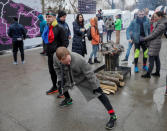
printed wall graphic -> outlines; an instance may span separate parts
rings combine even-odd
[[[78,0],[78,9],[80,13],[85,14],[95,14],[96,12],[96,1],[94,0]]]
[[[13,17],[17,17],[19,21],[19,23],[23,25],[27,31],[27,35],[29,38],[33,38],[39,36],[40,32],[39,25],[39,21],[37,17],[39,14],[39,12],[35,10],[30,7],[23,5],[24,1],[21,3],[16,3],[11,0],[0,0],[0,45],[10,45],[12,42],[7,33],[9,27],[13,22]]]

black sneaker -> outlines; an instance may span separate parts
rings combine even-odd
[[[148,73],[145,74],[140,77],[145,78],[151,78],[151,75]]]
[[[160,77],[160,73],[156,72],[151,74],[153,76],[155,76]]]
[[[114,126],[115,123],[117,119],[116,115],[112,115],[114,116],[111,116],[109,121],[106,125],[106,129],[111,130]]]
[[[72,103],[72,99],[70,98],[65,98],[65,100],[63,100],[60,104],[61,107],[71,105]]]
[[[50,95],[54,93],[57,93],[58,91],[57,87],[55,87],[57,88],[53,87],[45,93],[48,95]]]

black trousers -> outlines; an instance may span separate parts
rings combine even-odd
[[[17,55],[18,49],[19,49],[21,56],[21,60],[24,61],[24,45],[23,41],[13,41],[13,57],[15,62],[17,62]]]
[[[43,48],[43,52],[46,52],[46,45],[43,40],[42,44]]]
[[[101,88],[100,87],[96,89],[96,91],[95,89],[93,93],[99,93],[100,94],[98,98],[104,106],[105,107],[107,111],[109,111],[113,110],[113,108],[108,98],[103,92]],[[68,91],[64,92],[65,99],[66,98],[70,98],[70,95]],[[112,115],[113,114],[115,113],[113,111],[112,113],[108,113]],[[92,95],[93,95],[93,94],[92,93]]]
[[[148,73],[150,73],[151,74],[154,67],[154,61],[156,64],[156,72],[159,73],[160,73],[160,67],[161,65],[159,55],[157,56],[149,56],[149,68]]]
[[[135,55],[134,62],[136,67],[138,64],[138,60],[140,53],[140,46],[142,48],[143,52],[143,65],[146,65],[147,61],[147,56],[144,54],[146,54],[147,46],[146,48],[146,43],[143,42],[139,43],[135,43]]]
[[[51,77],[52,83],[54,88],[57,88],[56,83],[57,85],[57,76],[53,66],[53,54],[48,54],[48,64],[49,72]]]

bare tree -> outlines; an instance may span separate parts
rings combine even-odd
[[[78,13],[78,8],[77,4],[78,0],[69,0],[70,4],[73,9],[74,13]]]
[[[46,13],[45,12],[44,5],[45,5],[45,1],[43,0],[41,0],[42,10],[42,14]]]
[[[50,2],[49,6],[55,11],[56,14],[59,10],[65,10],[66,9],[66,5],[67,5],[65,1],[66,0],[46,0],[49,4]]]

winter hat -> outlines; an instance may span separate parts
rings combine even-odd
[[[53,11],[49,11],[45,14],[47,15],[56,16],[56,15]]]
[[[66,12],[64,11],[59,11],[58,14],[58,18],[63,17],[61,16],[66,16]]]

